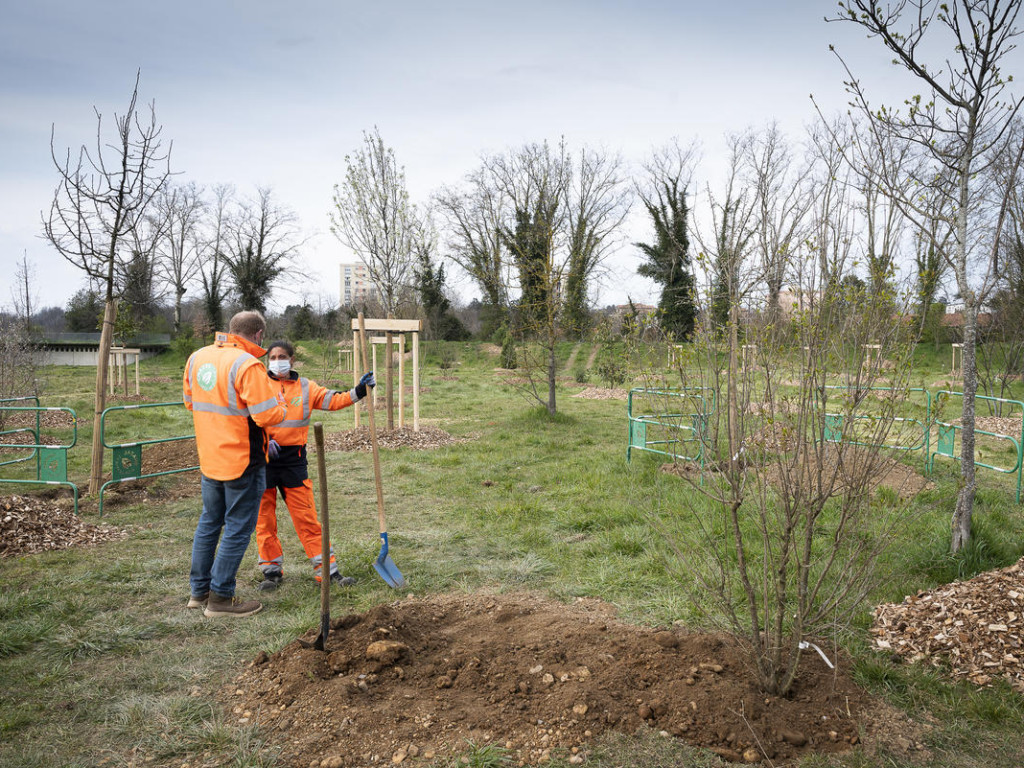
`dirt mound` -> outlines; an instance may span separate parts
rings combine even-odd
[[[519,765],[538,763],[559,755],[581,763],[594,739],[609,731],[632,733],[645,725],[696,745],[709,747],[728,759],[785,761],[808,751],[839,751],[858,741],[858,722],[872,703],[843,673],[829,670],[816,653],[805,656],[797,689],[788,700],[764,695],[753,684],[735,641],[728,636],[643,628],[616,622],[612,605],[582,598],[570,606],[532,595],[481,595],[413,597],[334,620],[325,653],[304,647],[297,640],[274,654],[261,653],[224,692],[226,702],[238,723],[258,723],[286,766],[336,765],[351,766],[441,758],[466,748],[466,741],[503,746]]]
[[[73,513],[71,499],[49,499],[42,497],[14,495],[0,498],[0,557],[30,554],[124,539],[128,532],[108,525],[95,525],[85,522]]]
[[[432,449],[454,444],[461,441],[440,428],[422,425],[418,433],[408,426],[390,430],[377,428],[378,444],[380,448],[392,449],[399,448],[410,448],[418,450]],[[372,445],[369,427],[360,428],[339,432],[325,434],[325,446],[327,450],[342,451],[372,451]],[[315,453],[315,446],[310,443],[311,453]]]
[[[981,574],[967,581],[950,584],[906,598],[899,604],[884,604],[876,608],[872,632],[876,636],[875,647],[893,652],[914,662],[925,661],[979,685],[989,685],[994,677],[1003,676],[1024,694],[1024,558],[1011,567]]]

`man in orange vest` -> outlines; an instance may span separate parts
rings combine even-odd
[[[273,387],[259,358],[267,352],[260,345],[267,325],[260,312],[244,311],[231,318],[228,334],[217,332],[214,344],[199,349],[188,358],[183,379],[184,404],[192,412],[200,467],[203,508],[194,536],[190,577],[191,595],[186,607],[203,609],[206,617],[239,617],[253,615],[263,608],[257,600],[242,601],[235,597],[236,576],[257,523],[260,501],[266,486],[267,438],[264,428],[281,422],[287,414],[286,404]]]

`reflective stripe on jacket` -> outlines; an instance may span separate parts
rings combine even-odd
[[[201,473],[214,480],[229,480],[238,478],[252,466],[263,466],[266,462],[266,436],[262,428],[281,422],[285,418],[286,410],[258,358],[267,352],[260,347],[237,335],[218,333],[214,344],[200,349],[191,355],[186,365],[183,378],[183,394],[185,406],[192,411]]]
[[[302,446],[307,444],[311,410],[316,409],[334,411],[350,406],[355,402],[350,391],[341,392],[328,389],[309,379],[298,376],[297,372],[290,371],[288,378],[280,379],[270,376],[269,380],[272,385],[279,387],[287,405],[287,414],[284,421],[268,428],[269,437],[275,440],[282,446]]]

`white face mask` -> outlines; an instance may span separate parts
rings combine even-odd
[[[288,359],[269,360],[269,370],[276,376],[281,377],[287,375],[292,367]]]

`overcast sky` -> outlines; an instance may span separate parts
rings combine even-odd
[[[141,71],[140,98],[153,103],[166,140],[173,140],[172,167],[182,181],[233,184],[242,195],[268,185],[280,202],[297,212],[309,240],[302,253],[307,274],[272,299],[277,308],[315,294],[337,301],[338,263],[353,258],[327,230],[333,185],[343,179],[345,154],[359,147],[362,131],[376,126],[405,169],[413,200],[423,201],[442,184],[456,184],[485,154],[564,135],[571,146],[604,147],[634,164],[671,138],[701,141],[707,168],[714,168],[724,134],[776,121],[795,136],[814,115],[810,94],[829,112],[844,109],[843,69],[828,47],[833,43],[879,96],[899,95],[885,52],[853,25],[824,23],[836,6],[831,0],[703,0],[520,0],[516,2],[380,0],[376,3],[245,0],[167,3],[64,0],[4,1],[0,37],[0,250],[4,265],[0,305],[10,305],[14,262],[27,252],[42,305],[63,304],[84,283],[83,275],[41,239],[41,212],[49,208],[57,178],[50,156],[51,125],[59,153],[95,140],[95,106],[108,120],[127,105],[137,69]],[[655,286],[635,275],[639,255],[627,244],[614,255],[598,303],[657,302]],[[641,217],[634,217],[635,238],[644,237]],[[460,289],[467,299],[476,293],[465,282]]]

